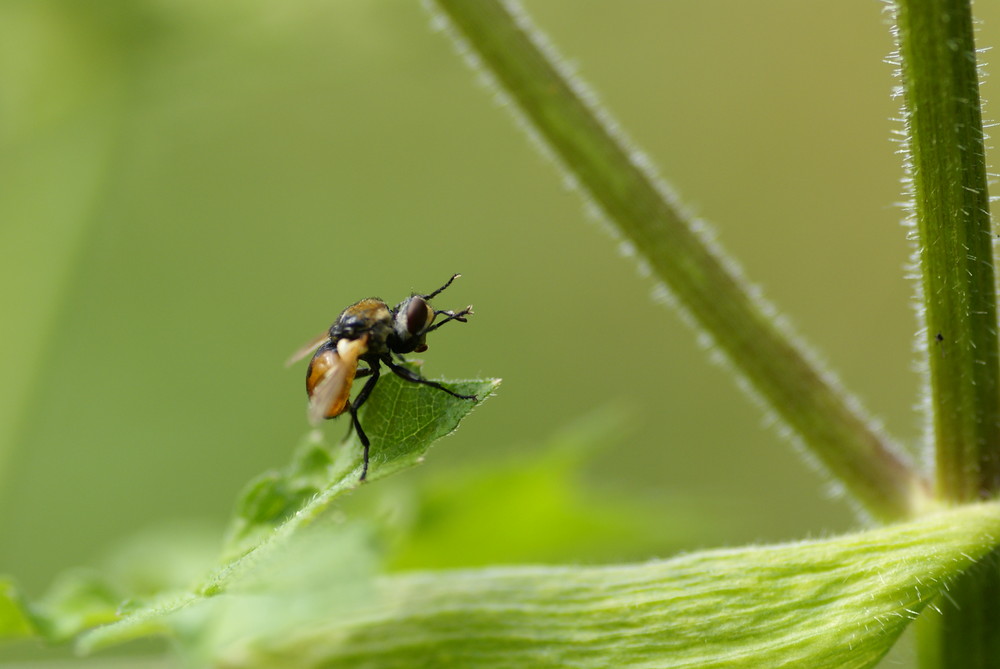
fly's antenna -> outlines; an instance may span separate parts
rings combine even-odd
[[[453,281],[461,276],[461,274],[456,273],[441,287],[433,292],[429,294],[418,296],[426,300],[430,300],[450,286]]]

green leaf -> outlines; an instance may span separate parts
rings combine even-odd
[[[355,433],[332,450],[325,444],[322,431],[316,430],[306,436],[289,465],[283,471],[266,473],[250,482],[237,504],[237,512],[230,531],[229,552],[233,554],[243,552],[266,537],[276,528],[286,523],[300,524],[322,512],[337,498],[360,484],[363,450]],[[458,393],[478,396],[478,401],[460,399],[434,388],[407,382],[392,374],[386,374],[380,380],[360,413],[359,418],[371,441],[370,464],[366,481],[370,483],[418,463],[436,440],[454,431],[464,416],[490,396],[499,384],[499,380],[447,382],[448,387]],[[350,426],[349,415],[331,423],[327,429],[338,432]]]
[[[517,456],[462,467],[436,468],[418,481],[416,488],[394,489],[376,499],[377,508],[358,508],[354,503],[372,502],[372,496],[354,499],[344,510],[353,517],[385,517],[384,543],[390,546],[386,560],[390,569],[456,568],[518,563],[553,564],[578,560],[581,555],[594,562],[609,563],[674,552],[682,546],[709,545],[724,539],[729,517],[713,511],[703,498],[673,496],[669,505],[662,499],[651,501],[600,479],[600,474],[585,476],[586,465],[599,453],[615,450],[619,455],[630,437],[631,412],[610,408],[593,412],[539,444],[535,444]]]
[[[213,660],[220,648],[230,648],[251,640],[254,645],[273,645],[320,620],[342,619],[351,615],[375,596],[376,575],[380,567],[378,551],[371,530],[362,523],[339,524],[321,521],[290,538],[281,551],[275,551],[257,563],[252,571],[234,583],[226,595],[198,600],[194,605],[164,617],[160,622],[180,641],[189,657],[196,659],[195,666],[217,666]]]
[[[858,669],[874,666],[918,613],[936,598],[949,581],[989,553],[1000,537],[1000,504],[963,506],[908,523],[825,540],[697,553],[662,561],[606,567],[512,567],[412,573],[369,580],[345,567],[345,552],[299,554],[291,550],[263,563],[271,574],[287,574],[276,581],[257,570],[247,572],[230,590],[187,611],[155,616],[160,624],[196,637],[186,639],[209,654],[213,666],[244,667],[612,667],[808,667],[812,669]],[[303,586],[294,580],[301,564],[325,565],[324,569],[305,568],[310,589],[330,593],[351,592],[322,608],[325,618],[296,620],[295,628],[264,636],[228,628],[223,638],[213,636],[222,622],[212,617],[282,599]],[[82,644],[86,650],[122,640],[121,625],[92,631]]]
[[[75,569],[62,574],[39,602],[32,607],[36,614],[36,620],[46,639],[57,642],[69,640],[84,630],[118,620],[124,598],[122,593],[104,578],[95,572],[87,569]]]
[[[28,611],[27,607],[12,580],[3,576],[0,580],[0,640],[11,640],[39,636],[39,631]]]
[[[244,576],[255,572],[273,559],[275,553],[285,553],[298,530],[314,521],[337,499],[360,485],[362,449],[355,435],[331,452],[323,443],[321,433],[315,430],[303,442],[289,466],[280,472],[269,472],[249,484],[238,504],[224,559],[220,567],[191,592],[166,594],[158,600],[129,614],[116,623],[87,636],[83,644],[88,649],[163,632],[167,629],[165,619],[172,614],[227,591],[231,584],[244,581]],[[477,395],[477,402],[457,398],[433,388],[406,382],[389,373],[379,381],[359,417],[371,440],[371,461],[366,484],[418,463],[436,440],[454,431],[465,416],[494,392],[500,380],[457,381],[444,384],[459,393]],[[332,428],[338,431],[346,428],[346,421],[336,421]]]
[[[84,630],[117,620],[123,597],[107,580],[90,570],[76,569],[65,572],[59,577],[43,598],[31,604],[27,602],[10,579],[0,579],[0,639],[11,640],[35,637],[54,642],[66,641]]]

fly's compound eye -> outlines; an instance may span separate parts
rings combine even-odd
[[[406,330],[410,336],[416,336],[428,328],[433,320],[434,314],[426,300],[417,296],[411,297],[405,311]]]
[[[411,296],[399,304],[394,311],[393,334],[396,342],[392,349],[399,353],[420,352],[426,350],[424,335],[434,319],[435,315],[428,302],[421,296]]]

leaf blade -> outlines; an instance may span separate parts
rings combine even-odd
[[[418,666],[496,668],[514,666],[551,667],[743,667],[790,666],[821,669],[874,667],[910,622],[952,578],[987,554],[1000,538],[1000,505],[968,506],[909,523],[831,539],[765,547],[709,551],[646,564],[603,567],[519,567],[415,573],[379,579],[377,600],[334,624],[321,625],[270,649],[229,648],[224,655],[254,659],[244,666],[309,666],[306,656],[324,667],[411,667]]]
[[[355,436],[346,442],[338,453],[332,453],[311,434],[283,473],[269,472],[250,483],[244,491],[222,564],[191,592],[167,594],[161,600],[131,612],[118,621],[85,635],[80,645],[81,649],[90,650],[164,632],[163,619],[221,594],[268,559],[270,555],[284,546],[303,528],[311,524],[337,499],[358,486],[362,467],[360,446]],[[461,420],[496,391],[499,379],[447,382],[448,386],[460,393],[477,395],[477,402],[457,398],[433,388],[406,382],[393,375],[388,375],[376,387],[361,414],[372,441],[373,459],[367,480],[371,482],[419,463],[434,442],[456,430]]]
[[[0,640],[6,641],[36,637],[40,635],[40,631],[34,621],[26,605],[12,580],[7,577],[0,577]]]
[[[362,469],[362,450],[356,434],[331,449],[323,442],[322,432],[314,431],[308,435],[288,466],[282,472],[267,472],[248,484],[237,505],[237,513],[230,531],[228,553],[244,552],[287,522],[296,525],[307,523],[321,513],[337,498],[358,486]],[[449,382],[445,385],[462,394],[475,394],[479,401],[460,399],[430,387],[406,382],[389,373],[379,381],[361,412],[360,418],[372,443],[369,470],[366,481],[370,483],[419,463],[434,442],[456,430],[462,419],[494,393],[499,385],[499,379]],[[328,429],[340,429],[337,423]]]

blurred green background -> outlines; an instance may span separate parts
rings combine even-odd
[[[585,465],[585,480],[602,494],[627,492],[666,523],[695,517],[698,531],[621,559],[652,557],[684,548],[801,538],[856,526],[849,507],[780,437],[722,366],[714,365],[676,314],[651,301],[651,286],[584,207],[476,79],[417,2],[350,0],[262,2],[0,0],[0,515],[0,566],[35,595],[65,566],[93,563],[115,542],[146,527],[190,518],[221,529],[242,484],[262,470],[282,465],[305,430],[304,365],[286,371],[281,362],[353,301],[374,294],[394,304],[412,291],[432,291],[455,271],[465,276],[437,300],[438,308],[477,307],[473,320],[433,334],[424,371],[431,377],[503,376],[501,393],[432,451],[425,466],[397,479],[433,476],[447,486],[450,472],[481,463],[531,461],[551,434],[612,404],[629,409],[620,439]],[[890,430],[912,445],[919,436],[919,377],[914,373],[912,288],[903,277],[909,251],[900,222],[901,162],[890,136],[896,116],[887,18],[876,0],[751,4],[731,1],[616,2],[533,0],[525,7],[697,215],[712,223],[722,244]],[[981,4],[983,47],[1000,17],[997,5]]]

